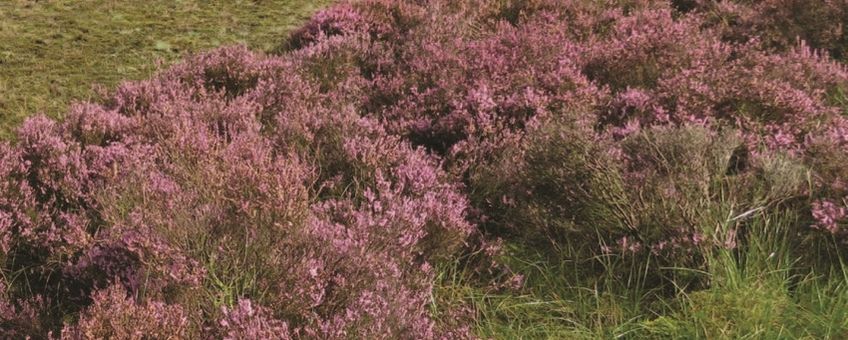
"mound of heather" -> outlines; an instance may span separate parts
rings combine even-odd
[[[500,235],[576,249],[586,257],[598,252],[627,254],[638,253],[696,265],[709,247],[736,247],[744,237],[745,217],[754,212],[792,212],[804,241],[831,234],[842,240],[846,235],[846,171],[839,164],[845,160],[848,122],[844,110],[848,71],[835,59],[843,45],[841,18],[848,4],[828,0],[795,12],[798,2],[786,1],[747,2],[623,1],[607,4],[578,1],[477,1],[458,2],[366,1],[339,5],[322,12],[295,34],[287,46],[289,54],[306,63],[306,76],[321,83],[321,91],[356,95],[359,114],[381,120],[387,131],[444,158],[446,170],[464,183],[474,208],[474,218],[484,230]]]
[[[296,65],[282,58],[264,58],[240,48],[228,48],[190,59],[147,81],[125,84],[104,104],[77,104],[60,123],[39,116],[29,120],[18,130],[17,143],[0,148],[3,270],[5,274],[3,323],[9,336],[56,334],[68,315],[77,319],[61,329],[61,336],[89,338],[132,338],[142,334],[185,337],[282,338],[297,337],[344,338],[351,335],[426,338],[445,333],[427,316],[434,263],[450,257],[473,229],[465,220],[466,201],[432,156],[387,133],[376,120],[360,117],[345,99],[320,93],[316,85],[297,76]]]
[[[279,56],[263,56],[235,46],[192,57],[145,81],[125,83],[101,102],[75,105],[60,122],[37,116],[22,124],[13,143],[0,144],[0,257],[2,264],[0,327],[3,337],[129,338],[174,336],[180,338],[425,338],[470,336],[461,310],[446,323],[430,314],[436,265],[456,260],[476,230],[584,259],[601,254],[656,258],[659,265],[703,266],[706,251],[744,246],[747,217],[759,212],[785,212],[795,217],[799,244],[827,236],[848,241],[848,117],[844,116],[848,71],[837,60],[845,48],[842,24],[848,3],[820,0],[814,7],[803,1],[724,2],[635,0],[608,2],[536,0],[401,1],[370,0],[339,3],[317,14],[282,45]]]

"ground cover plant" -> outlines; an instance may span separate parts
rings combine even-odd
[[[848,118],[845,112],[848,71],[843,64],[845,1],[474,0],[462,1],[367,0],[337,3],[321,11],[268,54],[236,46],[193,55],[145,80],[124,82],[101,99],[73,105],[60,121],[37,115],[26,120],[0,149],[0,250],[2,265],[0,328],[4,337],[63,338],[720,338],[845,338],[848,334],[848,274],[844,255],[848,234]]]

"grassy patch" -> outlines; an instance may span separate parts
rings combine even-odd
[[[475,333],[485,338],[512,339],[524,338],[543,339],[845,339],[848,333],[848,267],[837,262],[828,268],[812,269],[803,265],[791,245],[792,234],[788,232],[793,221],[777,214],[757,216],[750,225],[749,245],[736,250],[717,250],[708,254],[707,270],[694,270],[683,267],[667,267],[666,271],[686,271],[704,278],[708,283],[705,287],[693,290],[680,286],[672,292],[653,291],[640,286],[639,270],[628,272],[615,257],[589,259],[608,269],[594,276],[588,276],[579,268],[587,263],[546,259],[544,255],[517,245],[510,250],[506,259],[510,266],[526,278],[524,289],[511,292],[490,292],[463,281],[455,268],[444,269],[437,295],[445,301],[471,303],[476,313]]]
[[[160,0],[141,1],[115,0],[77,1],[72,0],[13,0],[0,2],[0,138],[8,137],[12,129],[26,116],[41,112],[59,118],[71,102],[91,98],[94,94],[91,87],[97,84],[112,88],[121,81],[147,78],[156,69],[157,61],[168,64],[187,54],[229,44],[245,44],[254,49],[269,50],[280,43],[291,29],[295,28],[317,9],[331,2],[327,0],[236,0],[232,1]]]

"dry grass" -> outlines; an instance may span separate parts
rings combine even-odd
[[[279,44],[289,31],[300,24],[317,9],[331,2],[327,0],[149,0],[145,1],[125,0],[8,0],[0,2],[0,138],[7,138],[14,127],[27,116],[40,113],[59,118],[71,102],[90,98],[94,93],[91,88],[97,84],[112,88],[121,81],[146,78],[156,69],[157,60],[168,64],[187,54],[229,44],[243,43],[255,49],[268,50]]]

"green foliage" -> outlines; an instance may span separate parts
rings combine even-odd
[[[442,268],[442,282],[437,295],[441,303],[470,302],[477,314],[476,331],[483,338],[601,339],[843,339],[848,333],[848,267],[837,264],[821,270],[811,270],[805,263],[811,254],[797,250],[798,241],[791,231],[799,221],[797,216],[787,213],[760,214],[750,218],[746,247],[734,250],[721,249],[708,253],[704,270],[671,266],[661,268],[669,277],[696,276],[708,283],[699,289],[677,285],[672,291],[653,289],[643,285],[648,258],[633,266],[633,261],[623,261],[618,255],[600,256],[582,261],[566,259],[551,259],[549,254],[515,244],[510,245],[505,259],[517,273],[524,275],[524,288],[512,291],[497,291],[476,287],[470,282],[462,280],[457,268]],[[580,269],[590,265],[605,269],[590,276]]]

